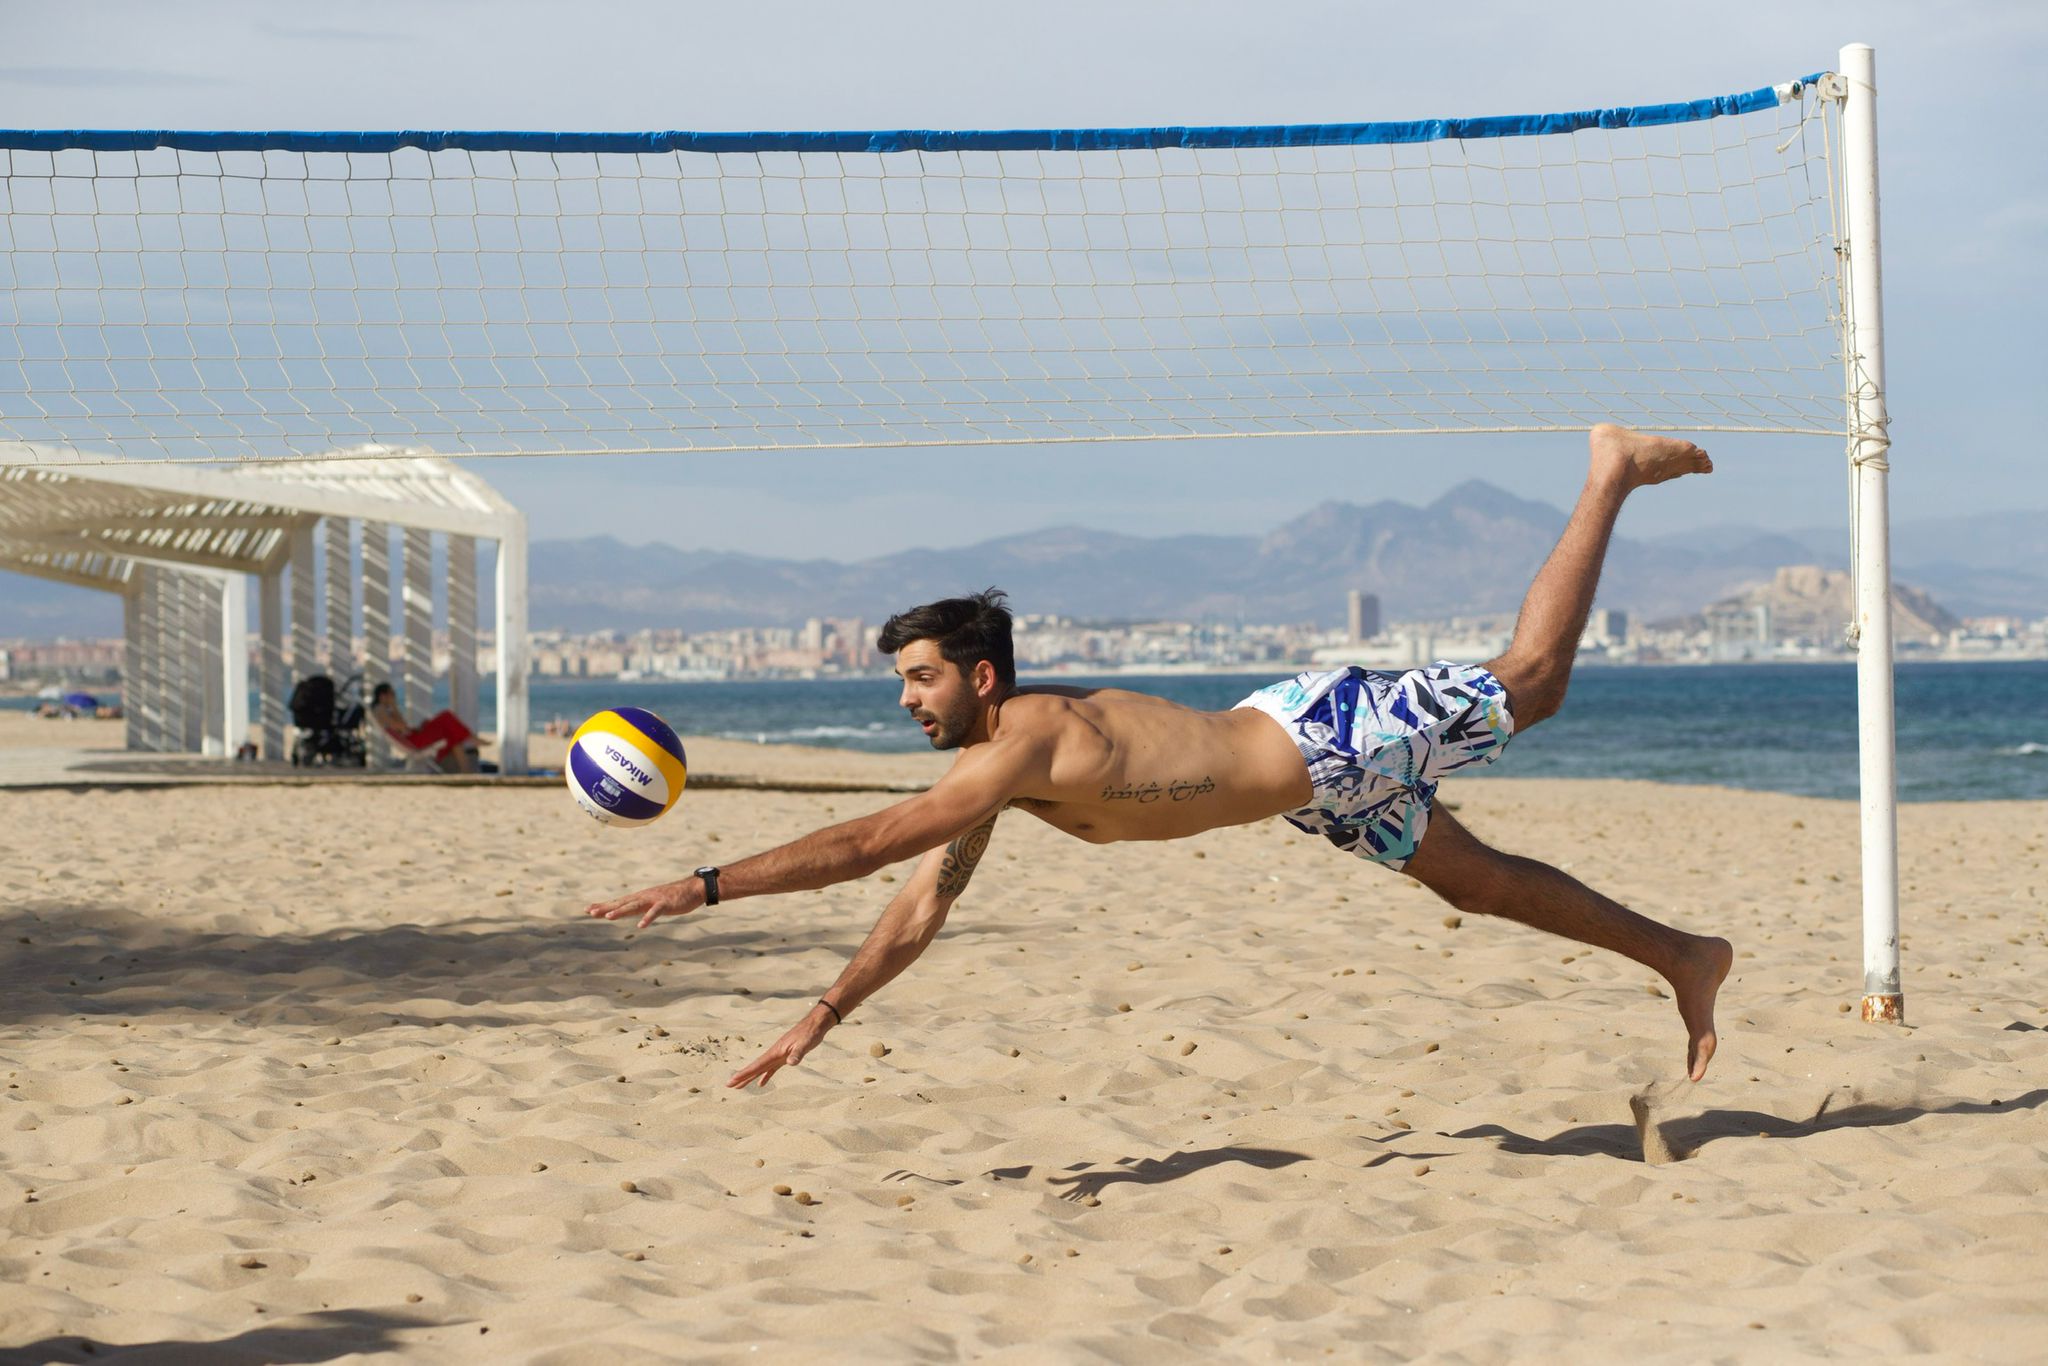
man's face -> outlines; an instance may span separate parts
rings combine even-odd
[[[905,645],[898,651],[895,670],[903,682],[900,703],[920,725],[934,749],[943,750],[959,747],[973,729],[981,710],[971,677],[958,666],[944,660],[935,641],[916,640]]]

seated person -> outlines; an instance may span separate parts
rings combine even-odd
[[[428,754],[446,772],[479,772],[476,741],[473,732],[449,710],[442,710],[415,728],[408,726],[396,703],[394,690],[389,683],[378,683],[373,692],[369,715],[394,742],[408,749]]]

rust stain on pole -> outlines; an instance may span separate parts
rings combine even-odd
[[[1862,998],[1861,1015],[1863,1021],[1892,1024],[1905,1024],[1905,1013],[1902,994],[1868,994]]]

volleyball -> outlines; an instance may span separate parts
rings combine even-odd
[[[672,808],[687,781],[684,749],[675,731],[653,713],[637,707],[623,707],[591,715],[573,734],[565,767],[566,782],[579,807],[601,823],[624,827],[645,825]]]

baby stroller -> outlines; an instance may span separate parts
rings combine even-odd
[[[366,767],[366,748],[363,733],[365,714],[362,698],[362,676],[353,674],[338,690],[330,676],[319,674],[299,680],[287,702],[297,732],[289,755],[293,767],[331,766]]]

